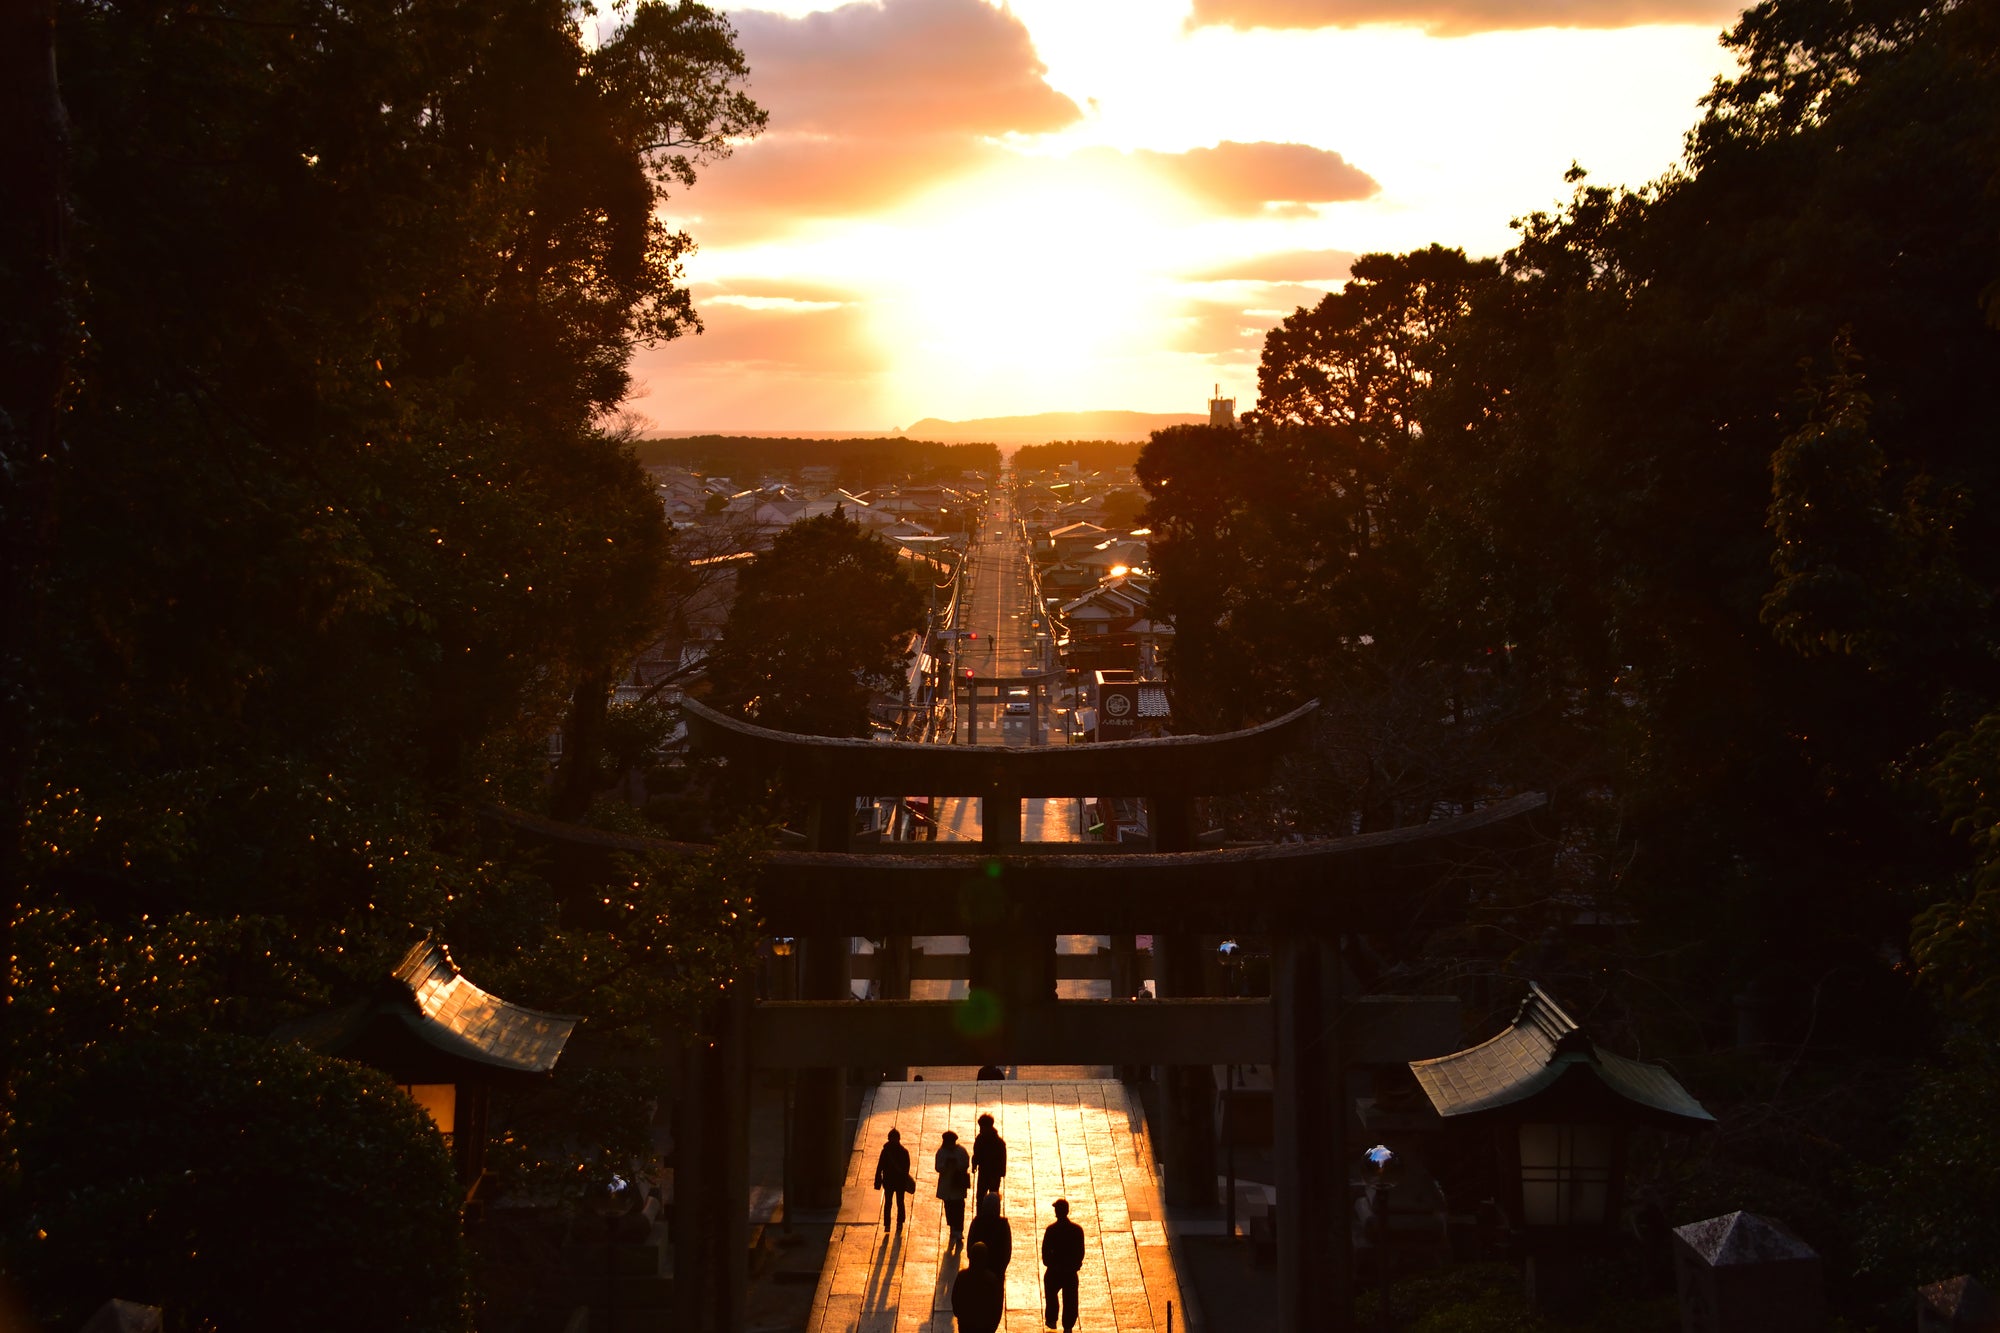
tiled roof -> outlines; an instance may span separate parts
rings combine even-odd
[[[1519,1105],[1554,1089],[1558,1083],[1573,1075],[1595,1079],[1603,1090],[1645,1112],[1674,1121],[1707,1124],[1715,1119],[1663,1068],[1602,1051],[1540,987],[1532,983],[1513,1024],[1486,1043],[1436,1059],[1411,1062],[1410,1067],[1439,1115],[1450,1119]]]
[[[420,1019],[411,1025],[418,1036],[445,1052],[483,1063],[527,1073],[545,1073],[552,1070],[579,1018],[545,1013],[509,1003],[479,988],[458,972],[442,945],[428,938],[412,948],[391,974],[413,997]]]

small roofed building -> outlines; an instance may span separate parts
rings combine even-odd
[[[1737,1211],[1673,1229],[1676,1276],[1682,1314],[1683,1333],[1815,1333],[1827,1325],[1820,1256],[1781,1222],[1755,1213]]]
[[[1532,982],[1512,1024],[1481,1045],[1408,1065],[1446,1134],[1468,1130],[1491,1136],[1494,1199],[1520,1230],[1529,1256],[1529,1282],[1539,1304],[1561,1304],[1566,1258],[1607,1239],[1618,1217],[1626,1135],[1637,1125],[1685,1131],[1713,1127],[1715,1118],[1665,1069],[1603,1050],[1546,992]]]
[[[443,943],[428,937],[410,949],[385,980],[352,1004],[286,1026],[277,1034],[322,1053],[374,1067],[390,1075],[432,1117],[450,1147],[462,1181],[475,1186],[484,1165],[488,1106],[493,1088],[527,1087],[542,1083],[554,1069],[580,1018],[528,1009],[486,992],[460,973]]]

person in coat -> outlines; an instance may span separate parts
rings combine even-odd
[[[943,1203],[946,1220],[950,1230],[950,1245],[954,1247],[961,1243],[964,1226],[964,1203],[970,1188],[970,1158],[965,1148],[959,1144],[956,1132],[947,1130],[941,1135],[941,1145],[934,1156],[934,1167],[937,1177],[936,1195]]]
[[[893,1200],[897,1230],[902,1229],[905,1219],[905,1196],[913,1186],[910,1152],[901,1144],[899,1131],[891,1127],[879,1155],[873,1186],[884,1193],[882,1226],[887,1229]]]
[[[1011,1260],[1012,1242],[1010,1222],[1001,1213],[999,1195],[982,1193],[976,1197],[975,1215],[967,1232],[967,1240],[972,1248],[984,1243],[989,1268],[1004,1282],[1006,1270]]]
[[[982,1114],[978,1119],[979,1129],[975,1137],[971,1154],[974,1167],[978,1171],[977,1190],[980,1195],[999,1192],[1006,1173],[1006,1143],[996,1131],[992,1114]]]
[[[959,1333],[997,1333],[1004,1315],[1004,1288],[1000,1276],[991,1268],[991,1257],[982,1243],[974,1242],[968,1248],[968,1264],[955,1278],[951,1292],[951,1305]]]
[[[1051,1330],[1057,1328],[1058,1296],[1061,1300],[1062,1329],[1067,1333],[1074,1328],[1077,1318],[1079,1273],[1085,1254],[1085,1236],[1080,1226],[1068,1220],[1069,1203],[1059,1198],[1053,1205],[1056,1220],[1045,1229],[1042,1245],[1042,1259],[1044,1266],[1045,1326]]]

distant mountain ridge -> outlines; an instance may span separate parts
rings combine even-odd
[[[933,440],[941,443],[988,442],[1004,445],[1036,444],[1059,440],[1097,440],[1144,441],[1154,431],[1177,425],[1206,424],[1206,415],[1118,411],[1084,411],[996,417],[959,421],[925,418],[907,427],[901,434],[909,438]]]

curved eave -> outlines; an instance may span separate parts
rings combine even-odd
[[[1304,741],[1320,702],[1313,700],[1261,725],[1234,732],[1047,747],[961,746],[804,736],[765,728],[688,699],[682,706],[693,744],[702,751],[725,756],[823,794],[976,796],[1001,790],[1022,797],[1133,795],[1198,797],[1265,784],[1278,757]]]

